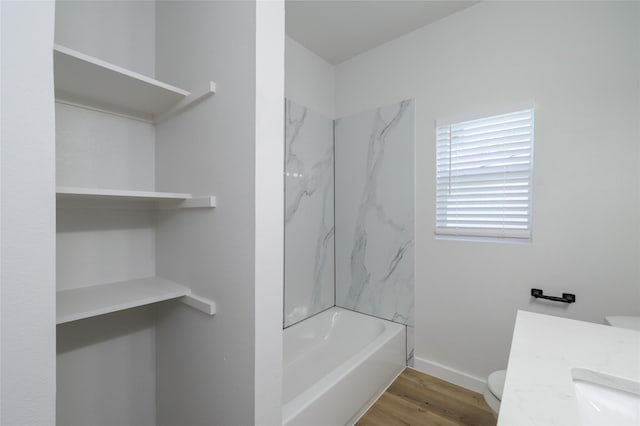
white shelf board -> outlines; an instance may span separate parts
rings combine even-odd
[[[110,189],[94,188],[72,187],[57,187],[56,190],[58,197],[69,198],[100,199],[120,199],[143,200],[155,200],[159,201],[166,200],[190,200],[194,197],[191,194],[183,193],[155,192],[151,191],[138,191]]]
[[[190,95],[188,91],[178,88],[146,76],[59,45],[54,45],[54,72],[56,99],[150,120],[157,116],[169,111],[181,101]]]
[[[57,291],[57,304],[56,323],[59,324],[140,306],[190,295],[189,288],[165,279],[156,277],[142,279]]]

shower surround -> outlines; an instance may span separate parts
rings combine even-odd
[[[335,305],[402,324],[407,326],[407,356],[412,356],[414,301],[414,167],[415,105],[412,99],[335,120],[330,120],[304,107],[286,100],[285,237],[285,274],[284,327],[289,326]]]
[[[356,114],[335,121],[335,178],[337,183],[335,196],[336,246],[336,305],[342,307],[396,322],[412,327],[414,314],[414,157],[415,107],[413,99]],[[410,357],[411,348],[407,348]]]
[[[285,271],[284,327],[286,327],[335,305],[334,260],[334,162],[333,121],[286,99],[285,154]]]

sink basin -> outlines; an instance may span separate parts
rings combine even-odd
[[[640,426],[640,383],[630,380],[580,368],[573,368],[571,372],[582,425],[589,426]]]

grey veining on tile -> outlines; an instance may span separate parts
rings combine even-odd
[[[286,104],[285,149],[285,248],[284,327],[288,326],[334,305],[334,166],[333,121],[288,100]]]
[[[414,293],[414,167],[415,109],[413,99],[337,120],[335,125],[336,187],[336,301],[339,306],[413,326]]]

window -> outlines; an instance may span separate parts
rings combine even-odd
[[[531,232],[533,149],[533,133],[534,112],[532,108],[515,112],[469,121],[447,124],[437,124],[436,129],[436,234],[446,236],[461,236],[518,239],[531,239]]]

